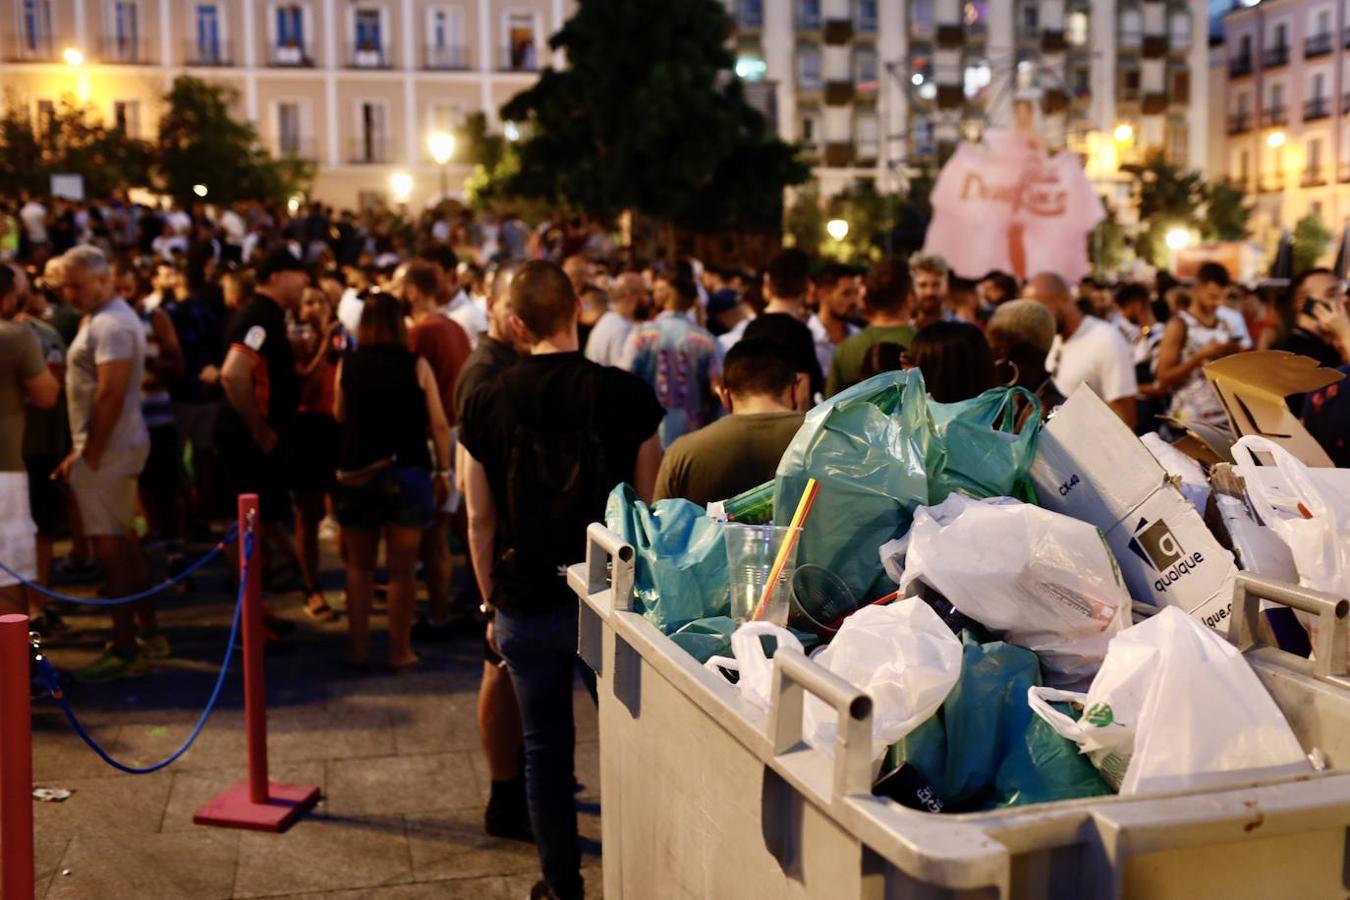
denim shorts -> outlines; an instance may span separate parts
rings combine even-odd
[[[432,475],[428,468],[395,465],[377,472],[365,483],[359,486],[339,485],[337,489],[337,518],[342,527],[364,529],[379,529],[388,526],[426,528],[432,525],[436,515]]]

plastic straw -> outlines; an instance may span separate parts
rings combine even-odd
[[[789,526],[789,532],[782,545],[772,567],[760,602],[752,620],[761,620],[766,612],[773,593],[788,559],[795,550],[803,526],[818,493],[819,485],[813,477],[808,481]]]

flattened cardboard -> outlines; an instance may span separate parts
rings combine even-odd
[[[1043,429],[1031,473],[1042,506],[1096,525],[1103,533],[1119,565],[1126,584],[1134,599],[1157,606],[1174,605],[1220,631],[1227,627],[1236,570],[1231,552],[1222,547],[1147,449],[1089,388],[1079,387]]]
[[[1333,369],[1323,368],[1313,359],[1292,353],[1270,350],[1237,354],[1206,364],[1203,371],[1222,401],[1236,437],[1257,433],[1279,444],[1309,466],[1331,468],[1334,463],[1292,413],[1284,400],[1286,396],[1317,390],[1345,377]]]
[[[1237,438],[1227,429],[1198,422],[1186,422],[1170,417],[1161,418],[1179,432],[1185,432],[1180,440],[1173,442],[1172,447],[1207,466],[1234,462],[1231,449]]]

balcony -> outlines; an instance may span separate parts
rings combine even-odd
[[[1323,186],[1327,184],[1327,179],[1321,166],[1319,165],[1306,168],[1300,180],[1300,186],[1306,188]]]
[[[424,47],[423,62],[423,69],[437,71],[468,71],[471,67],[468,50],[465,46],[428,45]]]
[[[499,55],[499,71],[510,72],[536,72],[539,68],[539,61],[538,50],[534,42],[518,44],[501,48]]]
[[[1228,70],[1230,78],[1238,78],[1252,74],[1253,68],[1253,62],[1251,54],[1244,54],[1230,58]]]
[[[1282,173],[1261,174],[1258,190],[1263,193],[1275,193],[1282,192],[1284,188],[1284,179]]]
[[[854,36],[852,19],[827,19],[824,25],[823,34],[823,42],[827,45],[837,46],[848,44]]]
[[[819,31],[822,26],[822,17],[818,3],[812,7],[804,4],[797,6],[795,17],[795,28],[800,31]]]
[[[392,154],[388,140],[383,137],[375,135],[368,135],[352,142],[348,158],[348,162],[354,165],[365,165],[386,164],[392,161]]]
[[[845,167],[851,165],[856,157],[853,144],[849,142],[830,142],[825,145],[824,161],[827,167]]]
[[[24,62],[45,62],[54,61],[58,58],[51,35],[46,33],[33,35],[23,34],[12,34],[7,36],[4,45],[4,61],[13,63]]]
[[[1305,41],[1304,52],[1305,60],[1330,54],[1333,49],[1333,41],[1331,32],[1327,32],[1308,36]]]
[[[1288,113],[1286,107],[1280,106],[1267,109],[1263,114],[1264,124],[1272,126],[1281,126],[1287,124],[1288,118]]]
[[[1230,115],[1228,119],[1227,133],[1230,135],[1240,134],[1249,131],[1251,127],[1251,117],[1249,113],[1242,111]]]
[[[1331,115],[1331,104],[1328,97],[1311,97],[1305,101],[1303,113],[1303,120],[1306,122],[1326,118]]]
[[[192,67],[229,67],[234,65],[234,58],[232,48],[228,43],[223,41],[209,42],[190,40],[183,45],[183,53],[182,57],[185,65]]]
[[[150,55],[144,42],[134,35],[105,35],[100,42],[99,61],[105,64],[116,65],[145,65],[150,63]]]
[[[274,141],[273,149],[276,156],[314,162],[319,161],[319,155],[316,138],[294,135],[282,135]]]
[[[372,44],[347,45],[345,57],[346,67],[351,69],[380,70],[393,68],[392,58],[386,47]]]
[[[312,67],[316,64],[308,49],[305,45],[296,43],[290,43],[282,45],[273,45],[268,48],[268,65],[272,67]]]
[[[740,29],[759,29],[763,27],[763,7],[762,0],[742,0],[737,5],[737,24]]]
[[[843,106],[852,102],[855,94],[855,86],[852,80],[846,79],[826,81],[824,88],[824,103],[828,106]]]
[[[1286,65],[1289,61],[1290,52],[1288,45],[1279,45],[1266,50],[1263,57],[1263,68],[1267,69],[1276,68]]]

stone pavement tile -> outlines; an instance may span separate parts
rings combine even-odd
[[[327,762],[328,813],[335,816],[402,813],[477,805],[477,784],[469,753],[448,753],[331,760]]]
[[[370,890],[342,891],[326,894],[323,900],[506,900],[505,886],[502,878],[486,877],[461,879],[393,886]]]
[[[582,687],[578,686],[574,694],[574,718],[577,740],[581,741],[596,740],[599,736],[598,715],[597,704]]]
[[[271,710],[268,719],[268,741],[269,757],[279,762],[319,759],[333,759],[392,755],[396,751],[388,711],[376,708],[335,711],[312,707],[292,707]]]
[[[45,896],[48,886],[54,877],[59,877],[60,863],[69,844],[66,840],[47,841],[39,839],[35,841],[34,854],[35,896],[41,898]]]
[[[408,840],[412,856],[414,878],[417,882],[532,872],[539,866],[535,845],[490,837],[483,832],[482,808],[476,806],[454,810],[406,815]]]
[[[583,741],[579,737],[575,752],[574,762],[575,774],[583,789],[578,796],[578,800],[597,804],[600,800],[600,743],[596,740]]]
[[[41,786],[60,786],[65,779],[99,777],[113,772],[75,733],[62,715],[59,720],[35,721],[33,732],[33,766],[35,783]],[[110,751],[115,751],[120,726],[92,727],[85,725],[91,736]]]
[[[313,817],[301,821],[285,834],[241,833],[234,897],[242,898],[260,897],[319,891],[365,889],[407,883],[412,880],[408,843],[401,816],[370,816],[366,817]]]
[[[60,865],[72,873],[68,876],[56,875],[46,896],[55,900],[126,897],[141,900],[178,900],[183,897],[198,900],[228,900],[233,893],[239,833],[203,829],[198,831],[172,834],[124,835],[95,837],[81,836],[72,840]]]
[[[190,749],[171,765],[173,771],[200,771],[240,765],[246,763],[246,747],[242,712],[222,710],[213,713]],[[113,756],[130,765],[146,765],[165,758],[177,750],[190,734],[196,719],[191,723],[176,723],[154,724],[143,722],[125,725],[118,731],[118,738],[112,749]]]
[[[537,874],[521,875],[503,877],[504,900],[525,900],[529,898],[531,889],[541,876]],[[583,865],[581,871],[585,884],[585,897],[589,900],[603,900],[603,873],[601,867]]]
[[[395,720],[394,733],[397,752],[401,754],[418,754],[460,750],[480,752],[481,742],[477,727],[477,699],[476,695],[450,694],[442,699],[422,698],[391,714]]]
[[[68,779],[52,785],[72,790],[74,795],[60,803],[34,802],[34,829],[37,840],[61,840],[80,835],[91,836],[150,833],[158,830],[167,801],[172,777],[166,770],[148,775],[82,779]]]
[[[246,766],[240,765],[209,771],[175,771],[169,796],[160,830],[166,832],[201,829],[192,822],[192,817],[199,809],[213,798],[246,777]],[[324,763],[318,760],[300,762],[268,764],[271,781],[292,784],[314,785],[324,789]]]

